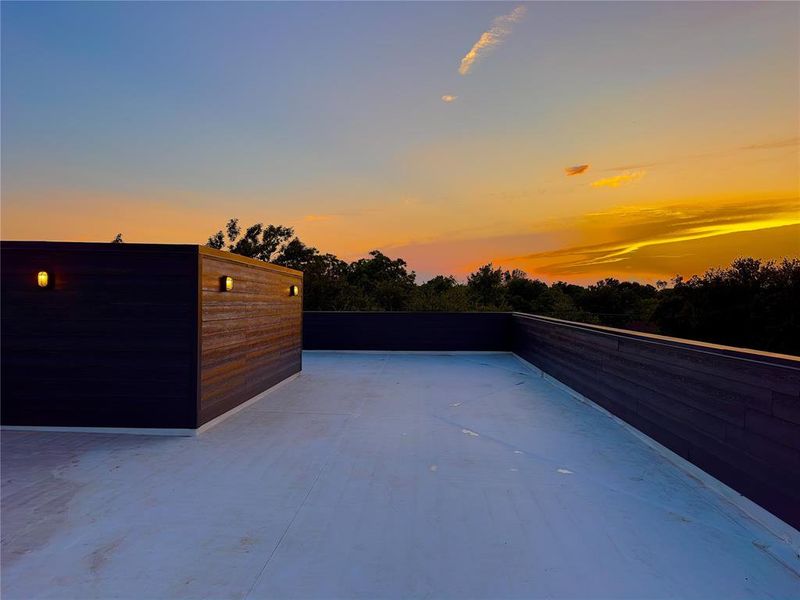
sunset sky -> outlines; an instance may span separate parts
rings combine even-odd
[[[423,279],[437,273],[466,274],[488,261],[546,279],[585,283],[607,276],[651,281],[700,272],[744,254],[769,258],[800,255],[800,3],[276,3],[2,3],[2,238],[109,242],[119,231],[128,242],[202,243],[230,218],[293,226],[306,243],[351,261],[373,249],[405,258]]]

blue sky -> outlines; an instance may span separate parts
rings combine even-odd
[[[230,216],[294,225],[305,241],[328,251],[354,258],[378,246],[404,255],[422,272],[446,270],[460,274],[489,259],[536,271],[542,264],[523,257],[589,243],[617,243],[622,233],[606,223],[592,229],[586,216],[636,205],[651,220],[656,206],[699,206],[707,213],[727,205],[775,201],[760,221],[792,226],[785,200],[797,197],[798,5],[782,3],[2,3],[2,170],[4,238],[109,239],[120,229],[130,241],[202,241]],[[492,24],[521,5],[524,13],[465,76],[458,72],[460,61]],[[753,250],[783,254],[796,250],[777,240],[772,225]],[[563,168],[584,162],[592,167],[578,177],[564,177]],[[617,176],[625,185],[590,185]],[[638,262],[630,273],[655,277]]]

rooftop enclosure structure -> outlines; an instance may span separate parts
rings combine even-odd
[[[8,600],[41,598],[98,599],[421,598],[655,598],[752,599],[797,597],[797,559],[771,528],[716,491],[702,476],[679,467],[662,451],[627,426],[542,377],[538,371],[509,353],[434,354],[309,352],[301,374],[197,437],[165,437],[48,432],[4,431],[2,436],[3,514],[2,598]]]
[[[304,348],[310,350],[503,351],[512,352],[559,382],[612,413],[672,451],[796,527],[800,526],[800,358],[721,346],[515,313],[449,313],[316,312],[305,314]]]
[[[28,242],[3,242],[0,248],[2,287],[2,422],[4,426],[149,428],[190,433],[301,370],[302,296],[291,296],[290,287],[303,285],[300,272],[196,245],[110,244]]]

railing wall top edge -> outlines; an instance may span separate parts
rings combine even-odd
[[[726,356],[737,359],[758,362],[800,370],[800,357],[791,355],[693,340],[600,325],[584,323],[519,312],[513,312],[513,316],[545,322],[570,328],[591,331],[597,334],[625,338],[656,345],[667,346],[692,351]]]

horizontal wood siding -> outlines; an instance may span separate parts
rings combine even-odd
[[[196,407],[197,299],[197,246],[16,242],[3,242],[0,251],[2,263],[2,316],[1,331],[2,373],[2,424],[7,425],[42,426],[135,427],[193,428]],[[37,287],[36,275],[41,270],[49,271],[53,286],[47,290]]]
[[[510,344],[510,331],[511,317],[509,313],[377,312],[305,312],[304,317],[304,348],[310,350],[377,350],[400,351],[508,351]]]
[[[297,284],[302,289],[302,273],[201,247],[200,386],[198,426],[228,411],[289,376],[301,371],[302,296],[289,296],[289,287]],[[233,276],[234,286],[232,292],[221,291],[221,277]]]
[[[796,527],[800,526],[800,359],[759,353],[609,330],[526,315],[514,314],[513,350],[521,357],[595,402]]]

